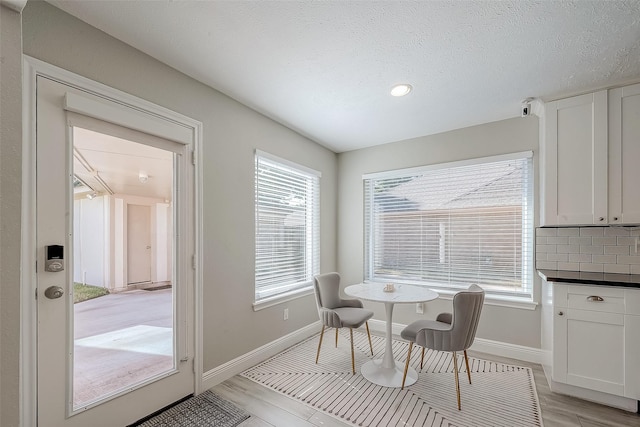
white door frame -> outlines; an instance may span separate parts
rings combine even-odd
[[[203,126],[201,122],[126,93],[23,54],[23,111],[22,115],[23,133],[21,250],[21,328],[20,338],[21,362],[20,369],[21,387],[20,398],[21,426],[36,426],[37,418],[37,302],[35,296],[37,280],[36,273],[36,169],[36,76],[43,76],[124,106],[152,115],[160,119],[180,124],[191,131],[194,150],[192,154],[195,167],[194,211],[195,221],[194,228],[195,252],[193,261],[194,275],[194,299],[195,314],[194,325],[194,356],[195,394],[202,393],[202,282],[202,195],[202,165],[201,157]]]

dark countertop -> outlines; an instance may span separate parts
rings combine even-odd
[[[600,273],[588,272],[553,270],[537,270],[539,275],[545,280],[549,282],[579,284],[605,286],[612,286],[625,287],[640,288],[640,274],[634,274]]]

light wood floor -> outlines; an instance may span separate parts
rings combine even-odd
[[[242,423],[239,427],[300,427],[309,426],[344,427],[353,425],[340,422],[334,418],[240,376],[236,376],[212,388],[217,394],[251,413],[252,417]],[[470,356],[529,367],[533,370],[545,427],[640,427],[640,414],[635,414],[551,392],[543,371],[541,365],[474,352],[469,352]]]

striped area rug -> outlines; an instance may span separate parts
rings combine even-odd
[[[420,347],[414,347],[410,364],[419,372],[418,382],[404,389],[383,387],[370,383],[359,374],[360,366],[371,359],[366,334],[354,330],[356,354],[356,375],[352,375],[348,330],[341,331],[338,348],[334,346],[334,331],[329,329],[325,334],[318,364],[314,364],[319,336],[315,336],[242,373],[245,377],[322,411],[348,424],[360,426],[445,426],[524,427],[543,426],[538,398],[531,369],[469,357],[473,385],[468,383],[462,354],[459,358],[462,411],[457,411],[452,354],[428,350],[425,356],[425,367],[420,371]],[[393,345],[395,360],[406,361],[408,343],[394,339]],[[383,355],[385,342],[383,337],[372,336],[375,359]]]

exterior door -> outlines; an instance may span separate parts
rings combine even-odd
[[[37,77],[36,194],[37,290],[37,413],[38,427],[98,426],[126,426],[177,400],[194,393],[193,353],[193,272],[190,260],[194,252],[193,192],[194,184],[193,167],[188,159],[189,146],[119,126],[117,117],[112,123],[81,114],[82,105],[97,105],[107,112],[117,110],[129,118],[142,113],[42,77]],[[125,208],[127,200],[137,198],[163,207],[172,206],[166,228],[155,228],[166,231],[171,288],[157,291],[126,291]],[[90,289],[88,285],[113,291],[108,295],[74,304],[75,288]],[[157,171],[145,171],[146,183],[136,182],[140,173],[133,161],[154,160],[144,166],[161,164]],[[144,321],[144,312],[152,308],[156,323]],[[71,95],[77,96],[73,109],[69,100]],[[82,253],[83,263],[73,262]]]
[[[150,207],[146,206],[130,204],[127,208],[127,254],[128,284],[151,282],[151,256]]]

